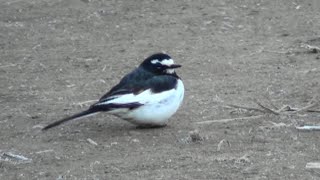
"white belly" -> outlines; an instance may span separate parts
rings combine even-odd
[[[162,92],[158,94],[148,93],[150,94],[145,94],[146,99],[147,99],[143,106],[133,110],[118,114],[117,115],[122,118],[130,122],[138,125],[147,126],[163,126],[167,124],[169,118],[177,111],[181,104],[183,100],[184,94],[184,86],[181,80],[179,80],[176,88],[171,90]]]

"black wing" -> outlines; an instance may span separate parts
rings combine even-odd
[[[165,75],[158,75],[156,76],[144,71],[144,72],[138,69],[124,77],[120,82],[120,83],[113,87],[110,91],[100,98],[99,102],[97,104],[108,101],[112,99],[117,98],[118,95],[131,94],[138,94],[147,89],[152,89],[150,90],[154,93],[158,93],[175,88],[177,84],[177,79],[175,76]],[[139,72],[141,73],[137,73],[137,71]]]
[[[112,88],[111,89],[111,90],[101,97],[99,101],[105,100],[113,96],[117,95],[128,94],[134,92],[135,92],[135,87],[142,82],[143,82],[149,79],[148,78],[152,77],[152,74],[139,68],[136,69],[122,78],[119,83]]]

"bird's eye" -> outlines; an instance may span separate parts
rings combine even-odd
[[[162,64],[160,63],[156,63],[158,64],[155,64],[157,69],[162,69]]]

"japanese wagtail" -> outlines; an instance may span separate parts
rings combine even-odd
[[[44,127],[43,130],[47,130],[51,128],[59,125],[68,121],[78,119],[90,115],[96,114],[100,112],[105,112],[121,118],[138,126],[145,127],[159,127],[167,125],[169,119],[178,109],[183,101],[184,93],[184,86],[182,81],[175,71],[176,67],[180,69],[181,65],[175,64],[173,60],[169,55],[161,53],[157,53],[145,59],[138,67],[128,74],[123,77],[118,84],[111,89],[111,90],[101,97],[99,101],[90,106],[87,110],[81,112],[52,123]]]

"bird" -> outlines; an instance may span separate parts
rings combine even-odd
[[[175,64],[173,59],[168,54],[162,53],[156,53],[146,58],[137,68],[136,68],[121,79],[119,83],[114,86],[95,103],[91,105],[88,109],[81,112],[54,122],[42,128],[42,130],[47,130],[69,121],[79,119],[90,115],[94,115],[98,113],[103,112],[116,116],[133,124],[139,127],[151,128],[152,127],[163,127],[167,125],[169,118],[173,116],[182,104],[185,89],[182,81],[174,69],[182,67],[178,64]]]

